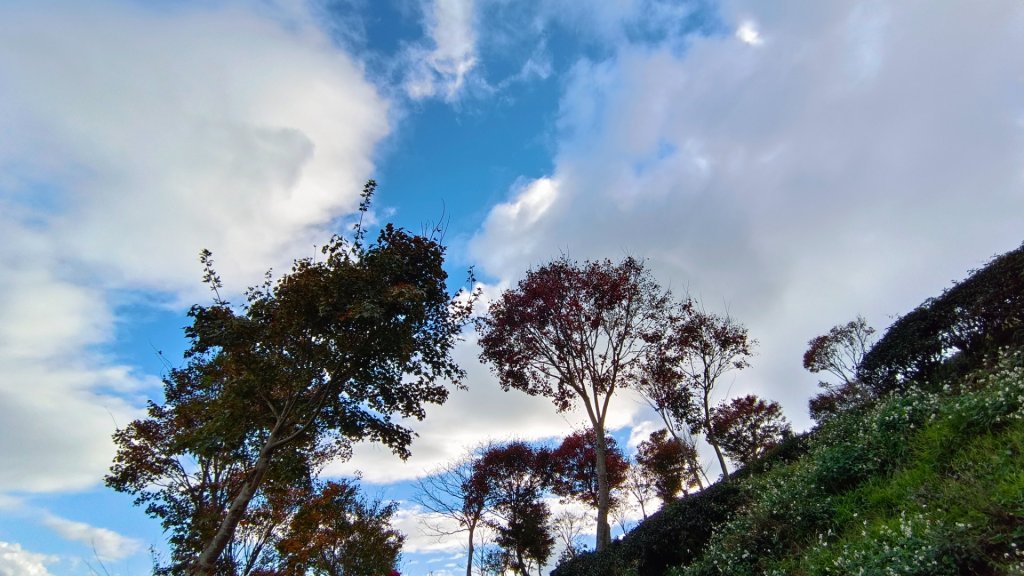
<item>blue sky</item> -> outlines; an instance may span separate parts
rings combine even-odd
[[[377,178],[376,217],[414,229],[447,216],[450,272],[457,279],[472,265],[489,296],[512,284],[529,268],[565,253],[580,259],[643,256],[661,282],[745,323],[760,342],[753,366],[732,378],[720,398],[753,392],[780,401],[797,428],[809,426],[805,407],[817,379],[799,366],[808,339],[860,313],[878,328],[1024,238],[1024,7],[1014,0],[937,4],[923,0],[804,2],[621,0],[588,4],[565,0],[260,0],[244,1],[15,0],[0,3],[0,466],[0,575],[90,575],[147,573],[150,546],[163,546],[159,526],[101,483],[114,451],[109,436],[159,394],[164,361],[179,361],[188,305],[207,300],[196,255],[203,247],[213,250],[226,285],[237,292],[301,256],[349,222],[365,179]],[[414,479],[484,440],[552,440],[584,422],[579,414],[556,414],[549,402],[499,390],[470,338],[455,352],[469,373],[468,390],[429,410],[407,463],[372,445],[359,445],[353,460],[328,466],[329,475],[362,474],[368,492],[401,502],[400,527],[408,534],[403,574],[460,574],[460,540],[437,541],[420,534],[421,512],[409,500]],[[653,415],[628,393],[617,399],[611,418],[622,443],[630,446],[657,426]]]

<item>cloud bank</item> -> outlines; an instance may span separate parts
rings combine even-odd
[[[196,255],[204,247],[214,251],[224,281],[237,290],[256,282],[268,267],[287,265],[293,257],[309,255],[327,237],[333,220],[355,208],[363,181],[372,174],[374,145],[389,133],[388,104],[366,80],[360,63],[335,48],[317,29],[274,18],[283,12],[221,5],[148,8],[129,2],[43,2],[0,6],[0,85],[6,86],[0,110],[0,263],[7,272],[0,281],[0,363],[6,367],[0,383],[0,460],[0,490],[44,491],[83,488],[99,481],[112,456],[111,431],[133,418],[142,396],[153,394],[157,382],[102,352],[116,335],[119,305],[138,294],[176,304],[204,297]]]
[[[754,366],[731,382],[731,394],[753,392],[781,399],[799,428],[807,424],[805,400],[813,391],[813,378],[800,369],[800,357],[808,339],[862,312],[879,328],[994,255],[1020,243],[1020,214],[1024,213],[1024,107],[1019,98],[1024,77],[1008,71],[1024,69],[1024,9],[1011,2],[937,9],[925,2],[833,2],[822,4],[731,2],[723,8],[724,34],[690,37],[685,51],[670,41],[657,45],[623,42],[608,59],[576,61],[562,95],[555,170],[511,191],[508,201],[493,208],[468,249],[485,274],[506,282],[563,252],[580,259],[633,255],[647,258],[656,275],[679,295],[691,293],[716,312],[731,312],[762,342]]]

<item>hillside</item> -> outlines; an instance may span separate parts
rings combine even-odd
[[[848,402],[810,433],[795,438],[729,480],[668,505],[603,553],[585,555],[557,567],[553,576],[589,576],[621,574],[689,576],[776,574],[821,575],[870,574],[1024,574],[1024,307],[1024,246],[994,259],[989,265],[897,320],[864,359],[859,371],[861,400]]]

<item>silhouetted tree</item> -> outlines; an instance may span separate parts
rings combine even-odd
[[[657,496],[666,504],[674,500],[689,483],[684,479],[693,479],[688,473],[688,463],[696,458],[695,451],[692,447],[670,436],[667,430],[663,429],[651,433],[648,439],[639,444],[636,458],[637,464],[649,479]]]
[[[713,410],[711,427],[712,433],[730,459],[745,465],[775,446],[791,434],[790,426],[777,402],[771,401],[767,402],[753,395],[747,395],[721,404]]]
[[[547,561],[553,551],[554,541],[549,524],[550,511],[542,498],[551,483],[551,459],[548,450],[534,448],[520,440],[505,445],[491,446],[472,464],[475,481],[480,483],[486,495],[487,506],[494,516],[488,523],[497,533],[495,541],[500,548],[499,553],[490,555],[488,562],[511,569],[523,576],[529,576],[529,567],[534,563],[540,567]]]
[[[875,331],[862,316],[858,317],[844,325],[835,326],[826,334],[815,337],[808,342],[808,348],[803,357],[803,367],[813,373],[826,372],[836,377],[836,382],[819,381],[819,385],[824,391],[812,398],[809,402],[810,415],[818,422],[869,398],[870,393],[857,377],[857,372],[860,365],[872,344]]]
[[[721,377],[728,371],[747,368],[756,341],[750,338],[746,328],[728,316],[720,316],[703,310],[688,301],[677,306],[672,318],[672,327],[670,335],[648,363],[646,382],[654,384],[660,396],[654,396],[656,402],[665,403],[667,410],[675,419],[687,422],[692,433],[703,433],[715,452],[724,477],[728,477],[728,469],[720,442],[712,430],[712,394]]]
[[[475,549],[475,536],[478,526],[482,525],[487,505],[487,484],[479,475],[474,475],[475,454],[470,453],[457,460],[435,470],[427,476],[417,480],[417,494],[413,499],[427,510],[455,523],[455,529],[449,529],[440,525],[428,525],[428,531],[439,536],[446,536],[461,532],[467,532],[467,555],[466,576],[472,576],[472,571]]]

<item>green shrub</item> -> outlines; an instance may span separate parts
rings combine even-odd
[[[858,369],[858,378],[878,396],[895,391],[903,391],[913,382],[938,384],[977,368],[995,351],[1004,347],[1021,347],[1024,343],[1024,245],[995,258],[987,265],[936,298],[929,299],[894,323],[864,357]]]

